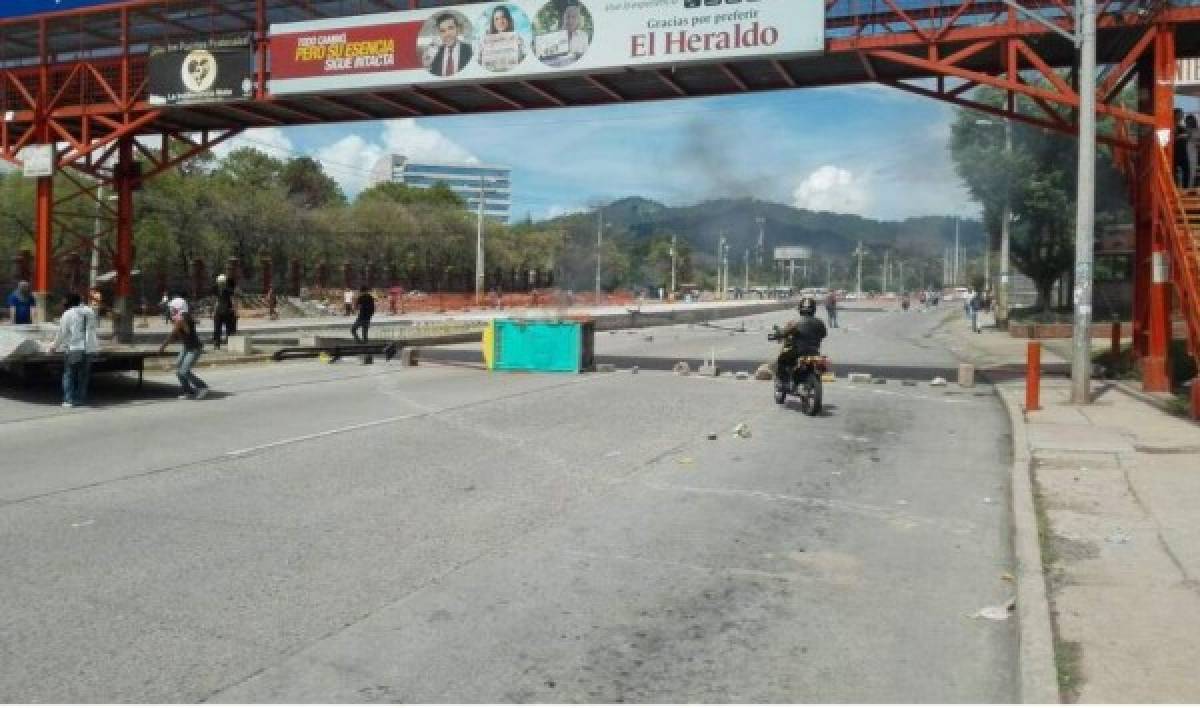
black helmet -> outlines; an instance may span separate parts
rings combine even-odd
[[[801,299],[798,305],[797,310],[801,315],[812,316],[816,314],[816,303],[814,298],[805,296]]]

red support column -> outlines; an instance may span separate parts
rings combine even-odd
[[[53,199],[53,177],[38,177],[36,187],[35,224],[35,248],[34,255],[33,288],[36,304],[34,315],[34,322],[45,322],[49,320],[48,305],[52,284],[53,240],[53,221],[52,217]]]
[[[1143,389],[1152,392],[1170,391],[1168,355],[1171,334],[1169,266],[1167,256],[1166,230],[1174,225],[1162,223],[1162,210],[1155,208],[1149,263],[1138,263],[1143,268],[1148,267],[1150,277],[1142,283],[1149,288],[1146,303],[1146,348],[1142,359]],[[1174,25],[1160,25],[1155,44],[1153,94],[1155,132],[1166,131],[1166,135],[1173,135],[1174,78],[1176,67],[1176,58]],[[1174,199],[1174,194],[1158,194],[1155,190],[1151,198],[1155,200]]]
[[[115,170],[114,179],[117,196],[116,241],[114,264],[116,275],[114,311],[114,328],[117,341],[124,343],[132,343],[133,333],[132,280],[133,258],[133,192],[136,180],[133,138],[127,137],[120,139],[118,147],[118,162]]]
[[[1132,349],[1135,360],[1140,362],[1147,353],[1150,273],[1154,225],[1153,168],[1153,151],[1157,149],[1156,138],[1153,131],[1145,131],[1141,138],[1136,158],[1136,174],[1130,177],[1134,182],[1133,195],[1135,241],[1133,271],[1132,336]],[[1144,114],[1154,114],[1154,103],[1156,94],[1154,88],[1154,61],[1149,57],[1138,63],[1138,111]]]

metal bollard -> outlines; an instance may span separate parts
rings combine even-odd
[[[1040,367],[1041,351],[1040,342],[1030,341],[1027,347],[1026,403],[1025,403],[1026,412],[1040,410]]]

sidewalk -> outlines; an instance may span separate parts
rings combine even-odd
[[[1038,612],[1036,547],[1022,559],[1022,541],[1029,525],[1036,525],[1053,637],[1052,657],[1064,701],[1096,703],[1200,702],[1200,535],[1200,425],[1171,415],[1100,380],[1093,385],[1097,400],[1087,407],[1069,404],[1069,379],[1053,375],[1043,378],[1042,411],[1023,412],[1025,342],[993,330],[973,335],[962,317],[950,319],[938,335],[967,361],[975,361],[982,377],[994,380],[1012,420],[1014,447],[1013,508],[1019,575],[1022,681],[1025,701],[1036,700],[1037,676],[1046,674],[1038,637],[1044,634],[1045,610]],[[1043,369],[1066,370],[1064,358],[1043,348]]]

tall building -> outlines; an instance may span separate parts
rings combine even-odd
[[[390,181],[416,188],[429,188],[440,182],[444,184],[464,201],[472,213],[477,213],[482,189],[485,216],[508,222],[511,208],[511,168],[492,165],[414,161],[402,155],[391,155],[382,159],[373,170],[372,176],[376,183]]]

